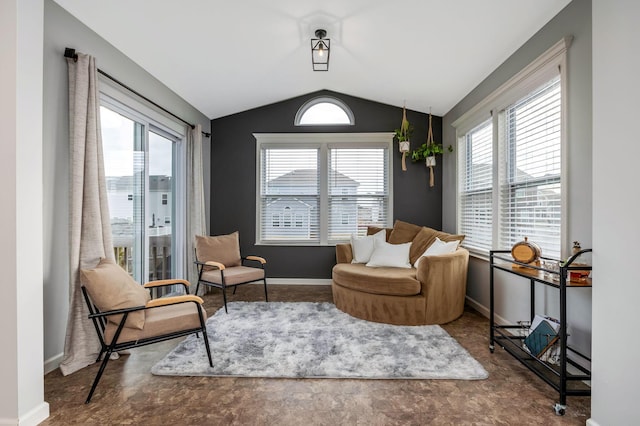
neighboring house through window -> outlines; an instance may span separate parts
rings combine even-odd
[[[151,279],[169,278],[182,275],[184,258],[182,251],[177,249],[182,241],[185,205],[185,198],[175,196],[186,192],[175,189],[184,186],[184,158],[183,151],[184,125],[173,121],[145,106],[105,83],[101,88],[101,122],[107,191],[111,219],[112,235],[118,263],[122,266],[139,282],[145,282]]]

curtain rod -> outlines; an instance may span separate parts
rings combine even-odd
[[[163,107],[135,90],[127,85],[98,68],[97,71],[104,76],[131,92],[160,109],[166,113],[177,119],[191,127],[192,130],[196,127],[192,124],[171,112]],[[67,58],[71,58],[77,62],[78,56],[73,48],[65,48],[64,57]],[[202,135],[208,138],[212,135],[206,132],[202,131]]]

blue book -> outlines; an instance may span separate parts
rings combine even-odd
[[[523,341],[533,356],[539,357],[542,355],[558,340],[559,336],[552,326],[544,319]]]

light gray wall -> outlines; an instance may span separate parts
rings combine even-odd
[[[44,230],[44,357],[47,370],[56,367],[63,349],[69,302],[68,192],[69,175],[67,65],[63,55],[65,47],[75,48],[79,52],[90,54],[96,57],[98,67],[189,122],[201,125],[207,133],[211,127],[209,119],[96,34],[51,0],[44,0],[44,116],[43,131]],[[203,139],[205,179],[205,194],[209,194],[210,158],[210,148],[208,139]]]
[[[567,240],[563,245],[569,250],[574,239],[580,241],[584,249],[592,247],[592,151],[591,37],[591,0],[574,0],[443,117],[443,145],[455,144],[455,130],[452,123],[565,36],[573,36],[573,42],[567,53],[568,85],[567,89],[568,175],[564,190],[568,196],[567,203],[568,207]],[[512,275],[498,273],[496,281],[496,312],[505,319],[511,321],[528,319],[529,306],[528,284]],[[589,354],[591,350],[591,289],[578,289],[569,293],[568,310],[568,321],[572,344]],[[445,156],[443,180],[443,229],[451,232],[456,231],[456,171],[455,156]],[[489,312],[489,272],[488,261],[477,258],[470,261],[467,296]],[[540,313],[558,315],[558,292],[553,289],[539,288],[537,301]],[[508,249],[511,247],[494,247],[498,249]]]
[[[635,129],[640,111],[638,104],[640,97],[640,61],[637,44],[640,39],[640,3],[622,0],[593,0],[593,159],[593,221],[594,263],[593,332],[593,389],[590,425],[640,425],[640,412],[638,404],[640,373],[638,367],[638,301],[640,297],[640,288],[638,276],[638,243],[640,235],[640,223],[636,206],[638,201],[636,184],[640,154],[640,142]]]

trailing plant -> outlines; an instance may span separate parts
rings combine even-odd
[[[413,126],[409,122],[406,116],[406,109],[403,105],[402,119],[400,128],[394,130],[396,139],[398,140],[399,146],[399,150],[402,154],[402,170],[405,171],[407,170],[406,165],[406,157],[410,150],[410,138],[413,132]]]
[[[414,129],[406,117],[406,110],[403,106],[403,112],[401,124],[400,128],[394,130],[396,139],[397,138],[398,142],[409,141],[411,136],[413,133]]]
[[[444,154],[444,149],[442,144],[430,143],[431,144],[423,143],[422,145],[412,152],[412,161],[416,162],[417,161],[424,160],[428,157],[433,156],[437,154]],[[453,147],[449,145],[448,149],[449,153],[453,151]]]
[[[429,186],[432,187],[435,185],[435,181],[433,169],[436,164],[435,154],[444,154],[444,150],[442,144],[435,143],[433,139],[432,120],[432,116],[429,112],[429,120],[427,141],[421,145],[418,149],[414,150],[411,155],[412,161],[426,160],[426,165],[429,169]],[[453,151],[453,147],[449,145],[448,149],[451,153]]]

